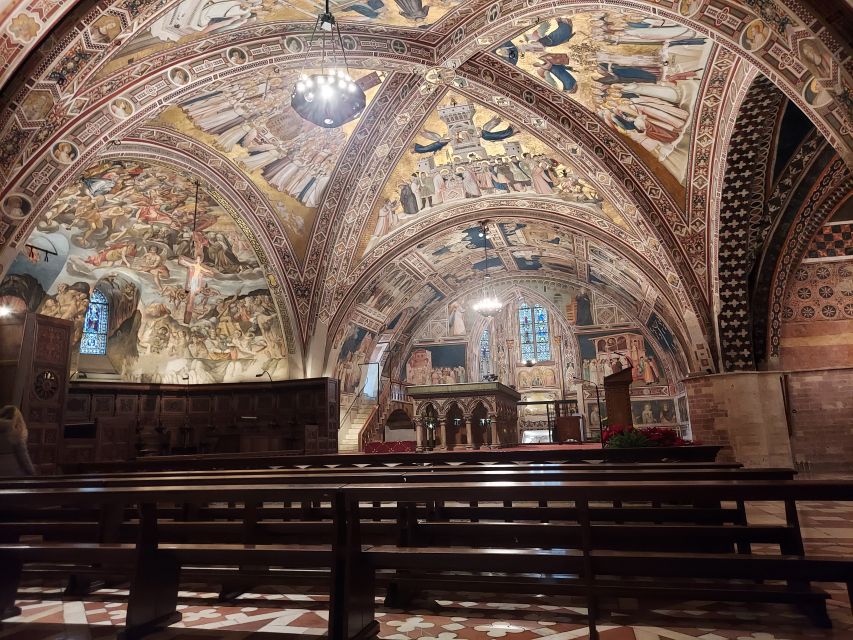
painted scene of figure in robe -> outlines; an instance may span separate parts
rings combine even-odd
[[[642,385],[657,385],[666,383],[666,373],[660,360],[649,343],[641,333],[629,330],[602,333],[582,334],[578,336],[583,380],[602,386],[606,377],[632,367],[633,386]]]
[[[466,353],[467,344],[457,344],[427,345],[415,347],[410,353],[405,366],[406,381],[410,384],[419,385],[442,384],[455,384],[467,382]]]
[[[367,375],[366,366],[369,362],[376,342],[376,334],[364,328],[351,323],[347,328],[339,353],[334,375],[339,381],[341,394],[353,394],[359,391],[362,387]]]
[[[667,19],[625,9],[578,13],[544,21],[519,36],[496,47],[493,53],[579,102],[594,112],[611,127],[653,154],[681,182],[685,182],[689,156],[690,134],[697,95],[712,44],[710,40],[690,28]]]
[[[263,370],[280,379],[287,377],[287,353],[280,319],[253,247],[232,217],[201,188],[189,179],[163,166],[127,160],[105,160],[85,170],[76,182],[65,189],[41,219],[0,287],[0,298],[15,308],[71,320],[75,324],[74,343],[78,346],[85,330],[84,317],[96,290],[109,306],[106,355],[122,380],[155,383],[208,383],[252,380]]]
[[[211,145],[245,169],[275,206],[291,241],[298,248],[302,247],[343,149],[357,122],[352,122],[338,128],[328,129],[313,124],[302,118],[290,108],[290,95],[299,73],[295,70],[279,74],[270,70],[262,73],[252,72],[240,78],[217,81],[183,99],[160,115],[158,120]],[[380,82],[377,73],[360,71],[354,76],[372,99]]]
[[[594,186],[544,143],[514,123],[460,95],[448,93],[437,108],[420,126],[419,132],[410,148],[403,156],[389,178],[366,228],[368,235],[367,250],[398,227],[403,226],[426,213],[444,209],[476,199],[490,197],[552,197],[581,206],[620,225],[625,223],[613,204],[602,196]]]

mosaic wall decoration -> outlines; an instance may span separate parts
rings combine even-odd
[[[783,322],[793,322],[828,321],[846,319],[853,319],[853,260],[833,261],[835,262],[804,263],[796,271],[789,287],[783,310]]]

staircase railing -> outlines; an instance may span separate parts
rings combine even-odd
[[[377,404],[378,398],[373,398],[365,393],[366,386],[370,378],[371,367],[375,367],[375,371],[377,374],[377,382],[379,378],[378,373],[380,364],[377,362],[372,362],[362,365],[364,368],[364,375],[362,375],[356,390],[355,396],[347,409],[341,419],[339,429],[343,434],[351,425],[354,410],[366,404]],[[363,402],[367,399],[368,403]]]
[[[359,434],[359,449],[364,451],[364,445],[368,442],[384,441],[384,419],[391,395],[391,384],[389,384],[389,378],[384,378],[379,380],[379,390],[376,405],[361,428]]]

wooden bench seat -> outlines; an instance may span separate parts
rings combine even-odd
[[[811,582],[852,582],[853,562],[805,556],[795,506],[795,500],[853,500],[853,486],[849,483],[750,482],[680,483],[542,483],[520,486],[513,483],[490,483],[478,487],[414,484],[398,487],[395,493],[400,509],[401,538],[395,550],[386,545],[360,546],[361,505],[382,495],[377,485],[347,486],[350,534],[363,560],[353,560],[354,571],[366,568],[390,585],[387,595],[392,606],[405,606],[418,590],[550,593],[582,596],[587,600],[590,637],[595,638],[600,598],[611,597],[732,600],[746,602],[783,602],[797,605],[816,625],[827,626],[826,593],[813,587]],[[785,504],[786,522],[780,526],[748,524],[742,507],[746,500],[779,500]],[[505,514],[515,510],[515,522],[456,521],[481,510],[446,505],[466,501],[504,500]],[[573,506],[556,511],[551,521],[521,521],[521,513],[534,517],[543,510],[536,507],[514,507],[515,501],[545,504],[568,501]],[[662,522],[660,509],[679,517],[697,510],[688,503],[701,505],[698,510],[713,518],[706,523]],[[615,520],[626,507],[641,522]],[[737,507],[721,519],[722,501],[733,500]],[[751,544],[770,546],[759,555],[751,554]],[[602,508],[600,502],[621,505]],[[500,507],[488,515],[500,517]]]

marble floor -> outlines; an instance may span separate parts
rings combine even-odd
[[[811,638],[853,640],[853,617],[844,584],[823,584],[832,597],[828,605],[834,629],[816,629],[792,607],[779,605],[740,605],[702,601],[670,603],[664,608],[648,610],[629,600],[619,601],[618,613],[608,613],[598,627],[602,640],[803,640]],[[491,596],[457,593],[451,601],[449,594],[433,594],[408,612],[377,606],[381,638],[392,640],[487,640],[494,637],[515,640],[569,640],[588,636],[582,602],[564,598]],[[325,636],[328,597],[301,593],[298,589],[283,588],[245,595],[226,605],[215,602],[216,594],[190,590],[181,593],[182,620],[160,633],[149,636],[152,640],[204,640],[222,638],[229,640],[285,638],[292,636]],[[22,615],[0,623],[0,640],[104,640],[116,638],[125,617],[124,590],[102,590],[81,602],[64,602],[50,599],[43,586],[27,588],[39,592],[38,598],[26,599],[26,589],[19,603]],[[799,510],[807,551],[816,555],[853,558],[853,503],[813,503],[801,503]],[[751,503],[748,510],[750,523],[769,523],[784,521],[781,505],[773,503]]]

